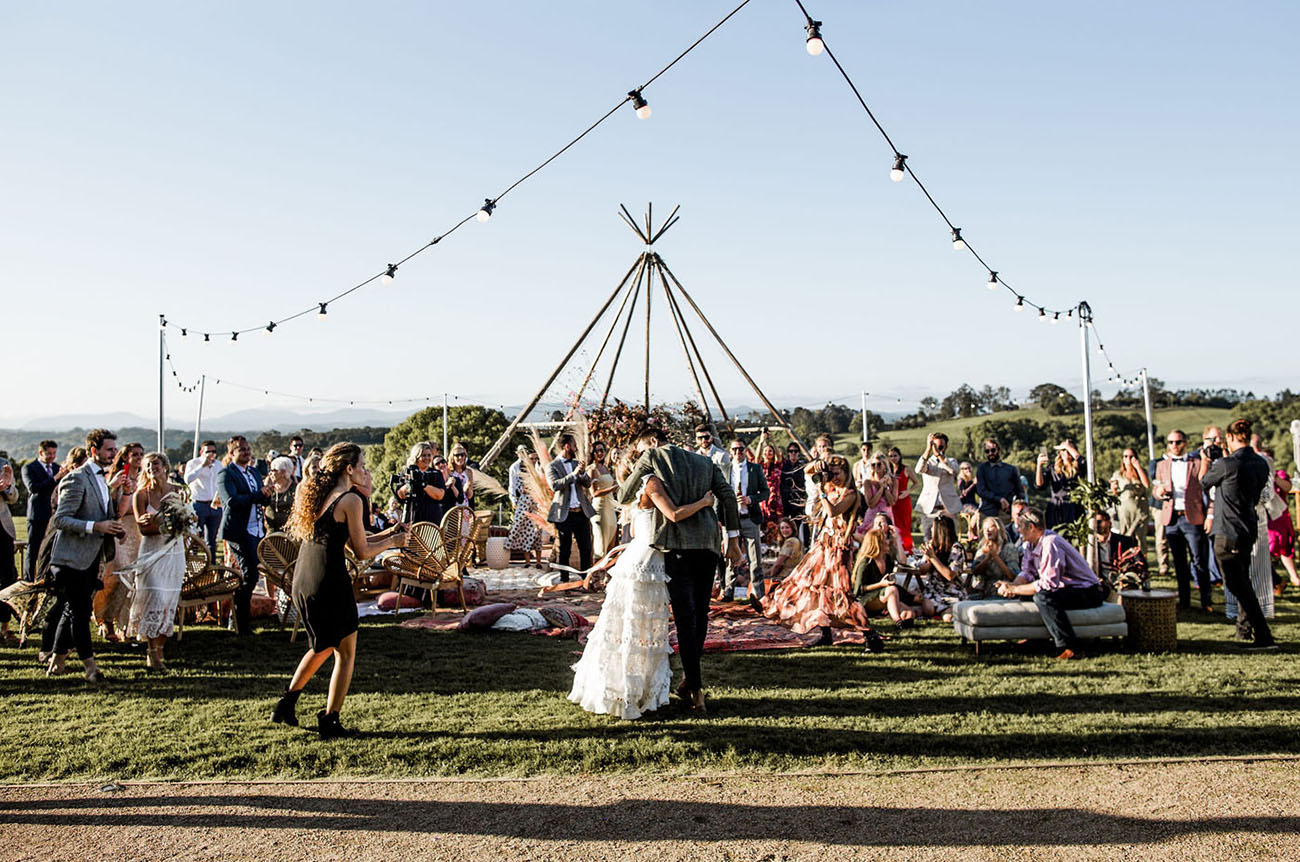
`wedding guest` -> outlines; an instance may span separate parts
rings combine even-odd
[[[618,517],[616,509],[614,493],[618,488],[618,484],[607,462],[608,448],[604,442],[598,440],[591,443],[591,452],[592,462],[588,465],[587,470],[591,477],[591,494],[595,513],[592,519],[593,543],[593,559],[598,560],[618,544]]]
[[[717,466],[724,471],[724,476],[728,468],[730,460],[726,451],[717,445],[715,432],[713,426],[707,423],[701,423],[695,427],[696,452],[709,458]]]
[[[994,437],[986,437],[982,443],[985,460],[976,470],[977,491],[979,498],[978,512],[981,521],[994,516],[1005,527],[1011,523],[1011,503],[1021,495],[1020,472],[1017,467],[1002,460],[1000,444]]]
[[[829,645],[833,642],[832,627],[849,628],[864,631],[869,652],[883,651],[883,641],[870,625],[865,610],[853,599],[851,576],[852,553],[851,539],[856,523],[860,497],[852,484],[850,466],[842,456],[831,455],[817,462],[823,465],[824,476],[814,500],[815,516],[822,523],[812,547],[795,568],[762,603],[765,616],[791,628],[798,635],[819,628],[821,636],[816,645]]]
[[[285,531],[292,508],[297,487],[293,479],[295,465],[292,459],[285,456],[278,456],[271,462],[269,470],[265,478],[265,484],[268,494],[263,506],[263,513],[267,533]]]
[[[763,530],[764,540],[775,544],[777,525],[785,512],[781,493],[783,466],[780,454],[774,446],[766,442],[759,445],[760,459],[759,465],[769,490],[768,498],[760,504],[763,520]]]
[[[901,629],[911,628],[919,613],[932,614],[934,609],[927,610],[924,599],[919,599],[908,591],[899,586],[895,577],[896,558],[890,551],[890,542],[882,530],[873,528],[865,534],[854,570],[854,596],[867,612],[876,614],[887,612],[892,621]]]
[[[518,460],[511,466],[509,478],[509,495],[515,511],[506,543],[507,550],[525,553],[525,561],[541,567],[543,541],[542,530],[535,519],[541,508],[526,485],[526,480],[530,477],[535,487],[542,487],[546,483],[539,471],[540,457],[526,446],[520,445],[517,449]]]
[[[1036,461],[1035,484],[1037,488],[1049,487],[1049,500],[1045,514],[1048,529],[1074,522],[1082,512],[1081,507],[1070,500],[1070,493],[1077,488],[1080,475],[1086,475],[1086,466],[1073,441],[1067,438],[1057,445],[1054,461],[1044,452],[1040,453]]]
[[[34,553],[37,559],[34,571],[34,580],[38,582],[44,581],[52,585],[54,579],[51,569],[52,550],[57,533],[52,527],[47,531],[39,549]],[[88,454],[85,446],[72,446],[61,466],[62,475],[56,483],[51,495],[51,508],[56,510],[59,489],[69,478],[73,471],[85,464],[88,459]],[[52,623],[46,625],[42,630],[40,649],[38,653],[38,662],[46,665],[53,654],[54,628]]]
[[[895,446],[888,449],[888,458],[892,472],[897,482],[892,514],[892,522],[899,530],[904,549],[909,553],[913,550],[912,521],[913,505],[909,487],[921,483],[913,469],[904,463],[901,450]]]
[[[784,517],[791,519],[805,546],[807,545],[807,535],[805,517],[806,495],[804,481],[804,470],[805,464],[800,446],[792,441],[786,448],[786,456],[782,463],[780,491]]]
[[[252,635],[251,612],[251,598],[259,578],[257,548],[265,531],[262,509],[270,493],[252,467],[251,447],[243,436],[231,436],[227,443],[227,456],[230,462],[218,476],[222,509],[221,537],[226,541],[242,580],[241,586],[236,590],[233,601],[236,630],[240,636]]]
[[[122,525],[117,521],[104,471],[112,464],[117,452],[116,436],[105,428],[89,431],[86,442],[87,462],[69,474],[58,486],[58,501],[50,526],[55,532],[51,555],[51,574],[56,600],[48,615],[46,628],[51,655],[47,672],[50,676],[68,673],[65,664],[68,652],[74,646],[83,662],[85,679],[90,682],[102,682],[105,678],[95,661],[89,628],[93,593],[99,584],[99,564],[115,552],[115,539],[123,534]]]
[[[16,546],[16,529],[8,506],[17,502],[19,497],[14,469],[7,459],[0,457],[0,588],[6,587],[18,581],[18,573],[14,562]],[[8,627],[13,614],[8,604],[0,603],[0,640],[7,642],[13,638]],[[36,554],[38,549],[33,549],[31,553]]]
[[[36,458],[23,467],[22,480],[28,495],[26,513],[28,551],[24,563],[24,578],[29,581],[36,581],[35,570],[39,551],[53,513],[52,495],[57,483],[69,470],[57,464],[58,444],[53,440],[43,440],[38,445]]]
[[[803,557],[804,551],[803,545],[798,537],[795,523],[790,518],[782,518],[777,522],[778,534],[780,541],[776,558],[769,568],[767,575],[767,579],[774,582],[778,581],[792,571]]]
[[[1274,491],[1283,502],[1282,512],[1275,517],[1267,521],[1269,552],[1271,556],[1280,559],[1284,569],[1288,575],[1291,586],[1300,587],[1300,581],[1295,563],[1295,551],[1297,535],[1285,502],[1293,487],[1291,479],[1284,469],[1276,469],[1274,475]],[[1266,449],[1262,452],[1271,458],[1272,452]]]
[[[1249,420],[1237,419],[1229,426],[1226,441],[1229,454],[1210,463],[1211,453],[1202,452],[1202,487],[1216,490],[1213,549],[1223,574],[1225,587],[1235,595],[1240,609],[1237,625],[1238,639],[1253,638],[1250,650],[1276,650],[1277,646],[1250,581],[1249,567],[1252,548],[1256,541],[1259,526],[1256,508],[1262,492],[1272,478],[1267,462],[1248,445],[1253,426]]]
[[[1145,555],[1145,538],[1150,512],[1149,500],[1150,492],[1150,481],[1146,472],[1141,466],[1136,450],[1131,447],[1125,447],[1120,467],[1112,476],[1110,482],[1111,492],[1119,498],[1116,515],[1116,525],[1120,533],[1135,539],[1141,552]]]
[[[971,463],[963,460],[959,466],[957,482],[957,489],[961,506],[961,511],[966,527],[964,534],[968,540],[972,541],[976,538],[979,520],[979,502],[977,494],[977,483]]]
[[[868,441],[863,441],[859,446],[859,458],[853,465],[852,473],[855,487],[861,490],[863,481],[867,476],[867,470],[872,454],[872,444]]]
[[[1030,506],[1022,511],[1017,525],[1027,544],[1020,574],[1014,580],[998,582],[998,594],[1004,598],[1032,596],[1044,623],[1060,653],[1056,658],[1066,660],[1082,657],[1083,650],[1066,612],[1072,610],[1100,607],[1108,591],[1080,553],[1056,533],[1046,528],[1044,514]]]
[[[280,453],[274,448],[268,450],[266,456],[256,462],[255,468],[264,481],[269,474],[273,463],[276,458],[280,457]]]
[[[435,456],[433,444],[428,441],[419,441],[411,447],[403,471],[391,477],[392,494],[404,503],[403,523],[410,524],[424,521],[440,525],[446,510],[447,490],[443,472],[433,466]]]
[[[1272,480],[1274,469],[1272,458],[1250,445],[1251,449],[1264,460],[1270,481],[1265,482],[1255,509],[1258,525],[1255,543],[1251,549],[1248,569],[1249,579],[1264,618],[1270,620],[1275,617],[1275,577],[1269,551],[1266,525],[1269,519],[1269,507],[1285,508],[1285,502],[1277,499]],[[1246,623],[1242,607],[1230,588],[1224,585],[1224,608],[1227,618],[1234,623],[1234,627]],[[1207,514],[1206,529],[1209,534],[1213,535],[1212,524],[1214,506],[1211,502],[1211,514]],[[1202,478],[1209,465],[1208,460],[1202,459],[1200,463]],[[1247,639],[1234,628],[1234,639],[1241,640]],[[1209,557],[1214,563],[1214,553]],[[1211,572],[1217,571],[1217,565]]]
[[[887,459],[882,452],[868,457],[862,473],[862,478],[857,486],[862,498],[863,513],[862,520],[868,529],[877,513],[885,514],[892,522],[896,491],[896,484]]]
[[[740,537],[745,556],[742,567],[747,565],[750,575],[750,595],[754,598],[761,598],[763,594],[762,533],[762,517],[761,503],[767,499],[769,490],[763,471],[758,465],[749,461],[746,442],[737,436],[729,445],[730,464],[724,471],[736,495],[740,516]],[[733,601],[737,582],[736,566],[728,564],[725,570],[722,601]]]
[[[965,548],[958,540],[955,521],[946,515],[941,515],[932,519],[928,538],[921,551],[924,558],[917,568],[917,572],[920,576],[920,593],[932,608],[931,614],[940,616],[946,623],[952,620],[952,607],[967,596],[957,579],[964,572],[967,559]]]
[[[307,633],[309,649],[300,662],[271,716],[272,722],[297,726],[296,704],[306,684],[332,654],[335,660],[325,709],[317,713],[318,734],[323,741],[347,734],[339,715],[350,686],[355,659],[358,616],[345,551],[348,547],[364,562],[385,549],[400,547],[406,542],[403,525],[370,537],[365,534],[363,497],[357,487],[371,484],[360,446],[344,442],[332,445],[322,458],[318,472],[306,479],[303,492],[297,496],[289,525],[291,535],[301,543],[295,570],[293,600]]]
[[[129,443],[120,448],[107,474],[115,516],[124,527],[124,535],[118,539],[112,560],[106,560],[101,575],[102,587],[95,595],[92,602],[92,618],[97,621],[100,636],[110,643],[120,642],[121,638],[116,631],[118,627],[126,628],[131,604],[131,584],[133,580],[135,559],[142,539],[131,515],[131,497],[137,488],[142,469],[144,450],[140,443]]]
[[[1008,540],[1000,520],[994,516],[981,520],[979,538],[971,568],[981,598],[988,598],[995,594],[997,581],[1012,580],[1020,573],[1022,553],[1018,545]]]
[[[304,442],[302,437],[294,434],[290,439],[289,452],[288,456],[293,460],[295,467],[293,477],[295,483],[301,482],[305,474],[305,469]]]
[[[321,457],[318,455],[309,455],[304,459],[302,469],[304,477],[311,478],[319,468]]]
[[[186,571],[184,533],[169,534],[162,529],[160,514],[167,505],[179,502],[175,489],[166,479],[170,466],[164,454],[154,452],[144,456],[139,488],[132,496],[132,517],[143,537],[138,552],[134,594],[127,634],[147,643],[146,669],[165,671],[163,648],[172,631]]]
[[[472,469],[468,463],[468,452],[465,446],[458,442],[451,447],[450,458],[444,477],[445,484],[451,497],[451,505],[473,506],[474,486]]]
[[[814,516],[818,511],[817,499],[820,494],[830,460],[835,457],[832,437],[828,434],[821,434],[814,441],[812,459],[804,464],[803,471],[805,503],[804,508],[805,521],[810,535],[815,539],[816,531],[825,520]],[[810,548],[812,543],[806,543]]]
[[[208,546],[211,560],[217,561],[217,543],[221,519],[218,497],[219,492],[217,476],[221,468],[217,461],[217,443],[212,440],[204,440],[198,456],[188,461],[184,471],[184,479],[189,488],[193,506],[198,522],[199,529]]]
[[[1203,524],[1206,518],[1205,499],[1198,469],[1191,464],[1186,454],[1187,437],[1183,431],[1174,428],[1167,437],[1167,452],[1157,465],[1153,486],[1154,496],[1162,503],[1161,516],[1155,528],[1164,532],[1177,577],[1180,608],[1189,608],[1191,604],[1191,584],[1194,576],[1198,586],[1202,608],[1208,613],[1213,612],[1208,562],[1209,547]]]
[[[1091,520],[1095,540],[1088,543],[1085,556],[1093,570],[1108,578],[1120,570],[1122,564],[1126,570],[1139,575],[1145,572],[1146,562],[1140,555],[1137,539],[1112,530],[1112,521],[1108,512],[1102,511],[1094,515]]]
[[[1148,478],[1151,482],[1151,495],[1148,502],[1150,507],[1150,522],[1153,526],[1152,530],[1153,544],[1155,548],[1159,577],[1166,578],[1171,575],[1169,549],[1163,526],[1162,517],[1163,501],[1155,496],[1156,487],[1154,483],[1158,466],[1163,459],[1163,455],[1149,460],[1147,470]]]
[[[557,438],[556,445],[560,453],[548,466],[547,478],[555,494],[548,511],[547,520],[556,526],[558,537],[558,564],[569,565],[572,546],[576,540],[579,556],[579,571],[590,570],[592,563],[592,539],[591,518],[594,512],[590,496],[591,475],[585,469],[586,465],[577,459],[576,443],[572,434],[564,433]],[[560,581],[568,581],[568,572],[561,570]]]
[[[957,460],[946,455],[949,440],[946,434],[937,432],[928,435],[926,448],[915,466],[915,472],[921,476],[922,488],[916,506],[922,513],[921,532],[924,537],[930,535],[932,523],[938,515],[946,515],[955,524],[961,511],[961,502],[955,485],[959,467]]]

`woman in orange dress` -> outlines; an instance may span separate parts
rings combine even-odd
[[[860,497],[853,487],[848,461],[840,456],[831,456],[824,461],[824,476],[812,516],[822,521],[822,526],[808,551],[796,567],[763,602],[764,615],[801,635],[819,628],[822,636],[817,645],[832,644],[832,627],[860,630],[866,634],[868,650],[873,652],[883,650],[883,643],[871,628],[865,610],[853,599],[851,581],[852,546],[851,539],[860,507]]]

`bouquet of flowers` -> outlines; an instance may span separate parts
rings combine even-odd
[[[163,497],[161,504],[161,509],[158,513],[158,526],[161,534],[174,538],[181,538],[187,535],[198,535],[198,519],[191,504],[185,501],[180,494],[170,493]]]

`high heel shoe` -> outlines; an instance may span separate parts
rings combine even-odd
[[[821,630],[821,636],[814,646],[825,646],[833,644],[833,636],[831,628],[825,625]]]
[[[286,689],[276,705],[271,717],[272,723],[281,723],[295,727],[299,724],[296,714],[296,705],[302,690],[294,691]]]
[[[87,682],[94,683],[101,683],[107,680],[105,676],[93,661],[91,661],[85,665],[84,677]]]
[[[46,676],[54,676],[65,675],[70,672],[66,667],[64,658],[56,654],[53,654],[49,656],[46,672]]]
[[[326,712],[322,710],[317,715],[319,739],[329,740],[349,735],[349,731],[342,726],[338,712]]]

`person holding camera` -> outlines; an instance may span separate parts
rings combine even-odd
[[[444,510],[444,501],[446,489],[443,473],[433,467],[434,449],[432,442],[422,441],[412,445],[405,467],[402,472],[395,475],[390,480],[394,496],[403,502],[402,522],[407,524],[425,522],[440,524]]]
[[[921,476],[922,488],[916,505],[922,514],[921,533],[925,537],[931,535],[931,524],[936,517],[947,515],[955,524],[962,510],[962,506],[956,485],[959,464],[957,460],[946,455],[949,437],[941,432],[928,434],[926,449],[916,463],[915,472]]]
[[[1237,640],[1252,641],[1248,650],[1277,650],[1277,646],[1250,580],[1251,556],[1258,532],[1257,504],[1264,488],[1271,478],[1267,462],[1248,445],[1253,427],[1248,419],[1237,419],[1229,426],[1227,436],[1228,455],[1213,451],[1216,447],[1204,446],[1201,455],[1201,486],[1215,491],[1215,515],[1212,526],[1213,549],[1227,588],[1238,600]]]

